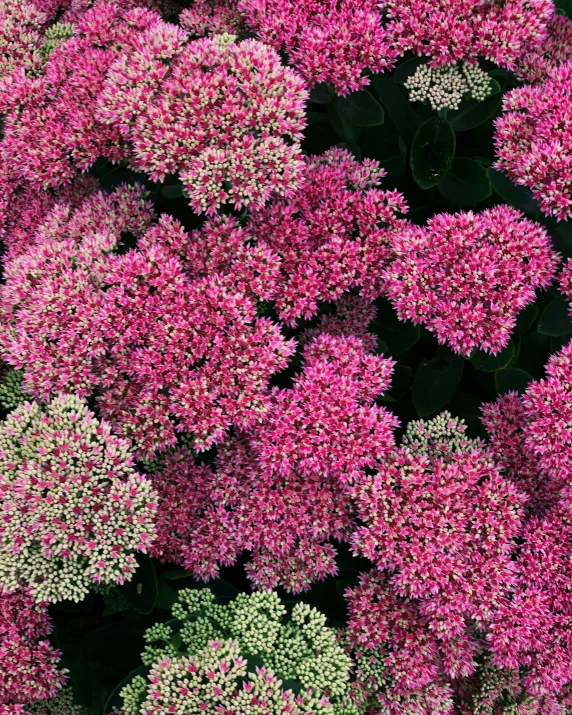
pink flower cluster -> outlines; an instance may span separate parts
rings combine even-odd
[[[502,476],[490,453],[481,447],[469,444],[457,451],[432,455],[424,451],[412,451],[406,447],[397,449],[381,464],[374,475],[357,483],[352,491],[359,519],[365,524],[355,530],[353,537],[354,550],[370,559],[380,570],[385,569],[391,574],[390,583],[397,596],[418,599],[421,613],[428,618],[437,637],[448,647],[451,641],[463,640],[463,654],[456,672],[471,672],[473,656],[476,650],[465,631],[469,622],[481,627],[487,624],[513,581],[511,554],[521,526],[525,497],[512,482]]]
[[[232,565],[244,549],[254,553],[246,572],[258,587],[271,588],[281,585],[294,592],[305,590],[314,581],[336,572],[335,553],[329,539],[348,540],[353,528],[353,508],[343,486],[347,481],[363,479],[364,469],[386,454],[393,444],[394,416],[374,403],[374,397],[388,389],[393,362],[367,353],[358,338],[319,335],[306,346],[303,370],[291,389],[274,389],[265,419],[220,451],[215,469],[195,465],[190,454],[181,452],[168,459],[166,469],[152,476],[161,496],[156,552],[162,557],[181,563],[200,578],[210,578],[218,574],[218,564]]]
[[[496,354],[507,345],[519,311],[535,299],[535,289],[548,287],[554,276],[559,257],[554,251],[547,231],[539,224],[526,219],[523,214],[511,207],[502,205],[476,213],[438,214],[429,219],[426,226],[410,226],[394,234],[391,246],[396,256],[384,273],[385,291],[401,319],[425,325],[437,338],[440,343],[448,343],[455,352],[468,356],[476,347]]]
[[[10,593],[0,591],[0,713],[4,707],[7,715],[19,712],[19,704],[26,704],[54,696],[64,683],[65,675],[58,667],[60,655],[58,651],[54,650],[46,638],[52,630],[45,604],[35,602],[27,591],[21,589]],[[26,713],[26,708],[22,708],[21,712]]]
[[[119,54],[134,42],[140,32],[159,21],[160,16],[144,8],[124,9],[110,2],[98,2],[80,17],[73,37],[64,42],[51,53],[43,74],[36,77],[26,75],[23,70],[13,74],[10,82],[5,82],[0,97],[0,111],[5,112],[4,135],[0,152],[19,181],[29,181],[36,188],[57,187],[70,181],[78,169],[87,170],[100,156],[117,163],[129,156],[128,149],[118,129],[97,121],[95,114],[106,71]]]
[[[520,60],[517,70],[519,76],[531,82],[544,82],[548,77],[551,70],[572,59],[572,20],[562,14],[554,13],[548,27],[548,33],[543,43],[533,51],[527,54]]]
[[[549,0],[504,0],[500,1],[458,0],[387,0],[388,30],[394,43],[402,51],[411,50],[416,54],[429,56],[433,67],[454,64],[461,59],[472,64],[479,55],[507,69],[517,69],[523,56],[539,47],[546,38],[548,25],[554,12],[554,4]]]
[[[407,225],[401,215],[407,212],[407,206],[400,192],[383,190],[378,186],[385,173],[377,161],[367,159],[360,163],[347,150],[334,148],[322,155],[306,159],[304,186],[289,199],[275,201],[267,207],[252,211],[246,228],[256,240],[262,241],[281,258],[281,283],[276,302],[276,308],[282,320],[293,325],[298,318],[311,318],[317,311],[320,303],[337,300],[350,288],[361,287],[363,297],[370,301],[381,294],[383,287],[381,275],[392,255],[391,246],[392,237]]]
[[[187,7],[180,12],[179,22],[193,36],[217,35],[226,33],[233,34],[243,34],[246,30],[243,17],[238,11],[236,4],[233,0],[194,0],[191,7]]]
[[[544,83],[519,87],[506,94],[503,100],[503,115],[495,121],[496,167],[506,172],[516,184],[529,187],[537,200],[543,213],[564,220],[572,216],[572,196],[570,166],[572,162],[570,118],[572,111],[572,60],[563,63],[548,71],[548,78]]]
[[[341,0],[337,2],[326,0],[307,0],[300,2],[293,0],[239,0],[238,7],[245,15],[248,24],[262,41],[287,52],[291,61],[310,86],[322,82],[331,83],[339,94],[348,94],[370,83],[365,71],[381,72],[392,67],[399,53],[392,43],[392,37],[383,25],[380,4],[374,0]]]
[[[39,50],[41,42],[41,34],[46,17],[41,11],[36,3],[23,0],[1,0],[0,5],[0,88],[3,79],[18,70],[29,71],[37,70],[41,64],[41,58]]]
[[[263,205],[270,196],[289,196],[300,184],[302,169],[299,142],[305,122],[304,105],[307,95],[302,79],[290,69],[282,66],[277,52],[257,40],[234,41],[234,35],[218,35],[189,42],[187,34],[178,26],[162,23],[151,28],[111,66],[99,100],[97,118],[107,126],[117,129],[132,147],[134,167],[149,174],[152,179],[160,181],[168,174],[179,174],[194,211],[213,213],[223,204],[230,203],[237,207]]]

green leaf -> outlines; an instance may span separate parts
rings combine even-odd
[[[334,101],[334,105],[339,114],[343,119],[351,124],[358,126],[376,126],[382,124],[384,120],[384,111],[382,106],[368,90],[361,90],[352,93],[344,97],[337,96]]]
[[[407,153],[407,148],[403,140],[396,131],[391,134],[387,134],[385,124],[382,130],[376,127],[364,127],[360,136],[360,145],[366,157],[378,160],[387,172],[388,177],[396,178],[401,176],[405,173]]]
[[[439,192],[451,203],[459,207],[472,206],[488,198],[492,192],[491,183],[485,169],[475,160],[463,158],[455,158],[448,174],[438,185]]]
[[[463,372],[465,361],[461,356],[454,353],[445,346],[439,346],[433,358],[429,360],[425,359],[421,362],[414,376],[412,388],[413,404],[419,416],[424,417],[431,415],[443,409],[450,401],[458,388]]]
[[[309,101],[310,103],[325,104],[329,104],[332,100],[334,96],[325,82],[314,85],[310,92]]]
[[[355,144],[359,138],[360,132],[360,127],[349,122],[341,116],[337,110],[335,105],[333,103],[327,106],[327,113],[332,127],[337,136],[344,142]]]
[[[419,340],[420,328],[409,321],[403,322],[399,320],[395,311],[390,302],[387,299],[377,300],[377,315],[371,326],[372,331],[385,343],[391,355],[395,357],[408,351]]]
[[[572,320],[569,315],[570,305],[566,298],[562,295],[559,295],[543,310],[539,320],[537,331],[541,334],[556,337],[567,335],[572,333]]]
[[[479,101],[472,99],[463,101],[459,109],[453,111],[448,113],[447,118],[454,130],[458,132],[466,131],[478,126],[488,120],[496,114],[500,107],[502,99],[501,88],[496,80],[491,79],[491,84],[493,84],[493,93],[488,96],[483,100]]]
[[[476,350],[470,359],[471,364],[478,370],[486,372],[492,372],[506,368],[512,361],[516,353],[514,341],[510,340],[506,348],[495,355],[493,355],[482,350]]]
[[[184,568],[177,568],[175,569],[171,569],[161,574],[161,578],[169,580],[174,580],[192,577],[192,574]]]
[[[538,209],[538,205],[532,195],[531,191],[526,187],[516,185],[503,173],[493,168],[488,168],[487,172],[493,188],[496,192],[505,202],[526,213],[536,213]]]
[[[151,612],[157,600],[158,594],[158,584],[154,564],[149,556],[143,554],[136,557],[139,565],[131,581],[122,586],[120,590],[127,600],[136,611],[143,614],[147,614]]]
[[[168,584],[164,580],[160,579],[158,583],[158,595],[155,607],[163,609],[170,610],[178,598],[177,591]]]
[[[404,87],[387,77],[375,77],[374,85],[380,100],[395,124],[398,132],[407,143],[410,143],[421,124],[421,119],[411,105],[408,98],[408,94]]]
[[[461,417],[472,432],[478,434],[481,429],[481,413],[480,408],[481,404],[481,400],[471,394],[457,391],[453,396],[447,407],[453,416]]]
[[[428,58],[421,56],[416,56],[401,63],[396,69],[393,74],[394,81],[403,84],[415,73],[420,66],[428,63]]]
[[[539,314],[539,310],[537,306],[533,304],[530,304],[519,313],[513,333],[513,337],[519,337],[526,333],[532,326]]]
[[[533,378],[529,373],[521,369],[513,367],[508,367],[495,373],[495,384],[498,394],[504,394],[512,390],[514,390],[521,394],[525,391],[528,384]]]
[[[160,196],[164,198],[169,200],[178,199],[183,197],[183,187],[181,182],[176,184],[168,185],[162,185],[159,192]]]
[[[425,121],[419,128],[413,140],[411,149],[410,164],[414,180],[422,189],[428,189],[438,184],[446,176],[450,169],[454,158],[456,143],[454,131],[449,123],[443,119],[434,117]]]
[[[564,222],[556,222],[551,219],[548,223],[553,241],[554,248],[566,258],[572,258],[572,223]]]
[[[572,20],[572,0],[556,0],[555,4],[557,9],[561,11],[565,15]]]

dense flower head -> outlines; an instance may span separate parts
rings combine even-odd
[[[495,354],[506,346],[520,310],[534,300],[536,288],[547,288],[553,278],[558,261],[547,232],[541,225],[526,219],[522,213],[509,206],[497,206],[478,213],[437,214],[424,226],[409,226],[393,235],[392,248],[396,257],[385,272],[385,289],[401,320],[409,320],[426,326],[436,336],[439,343],[448,343],[455,352],[468,355],[477,347]]]
[[[221,565],[233,565],[244,551],[253,554],[245,568],[248,576],[257,587],[272,588],[279,586],[295,593],[306,590],[315,582],[337,572],[336,550],[330,541],[348,541],[354,528],[352,503],[337,482],[320,478],[316,475],[303,477],[294,471],[284,477],[261,467],[254,452],[245,440],[239,438],[220,449],[215,469],[194,463],[191,454],[182,450],[167,458],[165,468],[151,477],[159,495],[158,538],[152,552],[161,559],[181,564],[199,578],[207,580],[217,576]]]
[[[445,640],[461,635],[467,618],[478,623],[487,623],[513,578],[510,557],[521,526],[525,497],[512,482],[504,478],[489,452],[481,447],[462,444],[461,450],[442,455],[404,447],[397,449],[381,464],[374,475],[356,484],[353,491],[357,512],[364,525],[356,530],[353,540],[355,550],[373,561],[379,569],[388,569],[395,592],[400,596],[420,599],[420,609],[432,620],[434,630]]]
[[[66,204],[72,209],[76,209],[87,196],[97,191],[97,183],[90,177],[78,177],[68,185],[53,191],[38,191],[27,183],[19,185],[14,181],[7,180],[6,185],[0,181],[2,190],[6,192],[8,199],[6,208],[0,217],[0,236],[4,249],[1,261],[6,264],[14,257],[23,253],[33,244],[39,228],[57,204]]]
[[[187,7],[180,13],[179,22],[193,36],[217,35],[226,33],[233,34],[241,34],[246,30],[243,16],[238,11],[236,4],[233,0],[194,0],[191,7]]]
[[[0,425],[0,500],[3,515],[0,525],[0,584],[7,590],[15,590],[20,582],[26,584],[37,601],[82,600],[93,581],[122,583],[129,580],[137,567],[134,552],[147,550],[154,536],[155,497],[149,481],[134,472],[128,442],[111,434],[109,425],[98,422],[83,401],[73,396],[56,396],[44,409],[38,403],[26,403],[10,413]]]
[[[375,304],[369,302],[363,299],[362,296],[346,293],[332,305],[333,311],[320,316],[318,323],[315,327],[305,329],[300,336],[300,344],[305,345],[322,333],[338,337],[352,336],[359,339],[367,351],[375,352],[378,345],[378,339],[376,334],[368,330],[369,326],[374,320],[376,316]]]
[[[417,420],[408,423],[402,439],[402,443],[406,451],[412,454],[423,454],[433,458],[450,458],[460,452],[469,452],[482,446],[478,439],[469,439],[466,435],[466,425],[462,419],[452,416],[448,411],[444,411],[435,417],[427,421],[423,420]]]
[[[179,621],[180,648],[172,645],[173,627],[163,624],[154,625],[146,634],[147,647],[142,660],[152,666],[148,678],[138,677],[121,692],[126,715],[152,715],[159,704],[162,712],[174,711],[182,707],[188,712],[218,713],[223,711],[280,714],[334,715],[352,711],[345,702],[349,687],[350,660],[337,640],[336,632],[326,626],[326,616],[301,601],[289,612],[274,592],[242,594],[225,606],[216,604],[210,591],[182,590],[173,609],[173,617]],[[263,665],[252,666],[252,656],[256,656]]]
[[[220,450],[214,468],[194,464],[191,455],[183,450],[167,458],[165,469],[152,476],[160,495],[156,555],[176,561],[204,580],[216,576],[220,565],[233,565],[242,551],[251,551],[253,560],[245,567],[250,578],[258,587],[271,588],[281,585],[294,592],[305,590],[315,581],[337,572],[336,551],[329,540],[348,541],[353,528],[353,509],[342,485],[391,449],[396,418],[372,401],[388,387],[393,362],[367,352],[358,338],[318,335],[305,348],[303,370],[292,389],[274,389],[264,418]]]
[[[58,668],[60,653],[54,650],[46,638],[52,629],[45,604],[36,602],[27,590],[21,589],[11,592],[0,590],[0,713],[5,706],[7,715],[19,712],[17,704],[30,703],[55,696],[64,683],[65,673]],[[27,706],[21,710],[25,714],[29,711]]]
[[[561,488],[569,485],[572,475],[572,343],[568,343],[560,352],[554,354],[550,357],[546,366],[546,377],[530,383],[523,399],[525,418],[523,428],[526,448],[537,457],[539,466],[550,482],[552,490],[557,492]]]
[[[0,408],[9,411],[19,406],[29,399],[22,389],[22,383],[23,375],[22,371],[7,368],[3,366],[0,369]]]
[[[6,112],[3,141],[0,150],[20,181],[28,181],[36,188],[56,187],[69,182],[78,169],[86,171],[101,155],[114,163],[129,158],[128,147],[117,128],[97,121],[95,114],[106,71],[121,51],[126,51],[140,31],[160,21],[159,15],[143,8],[128,9],[109,2],[100,2],[85,12],[76,26],[75,34],[52,51],[41,75],[37,77],[25,77],[22,72],[13,75],[0,94],[0,110]]]
[[[27,246],[14,245],[15,256],[5,268],[5,284],[0,290],[0,306],[3,322],[0,332],[0,342],[3,358],[14,367],[24,370],[24,388],[30,396],[45,398],[59,391],[74,392],[82,396],[90,395],[100,378],[101,361],[105,351],[104,296],[102,282],[110,251],[115,250],[125,232],[138,236],[151,221],[152,213],[140,187],[121,186],[111,194],[97,192],[77,203],[57,204],[44,217],[33,233],[25,238]]]
[[[528,494],[527,508],[536,512],[542,510],[555,499],[559,498],[560,492],[558,485],[541,470],[538,456],[525,439],[525,430],[527,422],[527,413],[521,396],[513,390],[499,397],[494,402],[481,405],[482,421],[489,435],[488,443],[495,459],[505,470],[507,475]]]
[[[530,188],[544,214],[565,220],[572,216],[572,179],[570,175],[571,154],[570,147],[571,136],[570,117],[572,110],[572,61],[568,61],[548,71],[548,78],[541,84],[522,86],[508,92],[503,99],[503,114],[495,122],[496,167],[506,172],[513,182]]]
[[[41,44],[41,33],[47,18],[34,2],[28,2],[24,0],[1,0],[0,5],[0,88],[2,84],[2,79],[17,70],[32,71],[38,68],[41,63],[39,48]]]
[[[507,69],[516,69],[523,55],[537,48],[545,39],[554,8],[552,0],[509,0],[484,2],[479,0],[387,0],[385,6],[389,18],[388,29],[395,44],[403,51],[410,50],[417,54],[429,56],[433,67],[455,64],[459,59],[473,63],[479,55]]]
[[[519,76],[531,82],[542,82],[546,80],[551,70],[559,65],[572,59],[572,20],[565,15],[554,12],[548,27],[548,33],[542,44],[533,51],[527,54],[520,60],[517,70]]]
[[[426,64],[420,65],[414,74],[407,79],[405,86],[409,91],[409,100],[414,101],[429,102],[433,110],[451,109],[456,110],[464,99],[484,100],[492,91],[489,75],[482,70],[476,65],[462,64],[434,68]]]
[[[572,588],[572,500],[568,496],[541,517],[531,517],[522,535],[523,542],[516,565],[517,585],[497,611],[488,639],[494,663],[504,668],[521,669],[523,684],[533,696],[559,696],[572,687],[572,609],[570,601],[570,592]]]
[[[199,213],[214,213],[223,204],[229,203],[237,207],[263,205],[269,197],[290,195],[299,185],[303,166],[299,141],[304,124],[304,105],[307,95],[302,79],[291,69],[283,66],[276,51],[253,38],[238,42],[228,34],[188,41],[187,33],[177,26],[163,23],[143,34],[133,50],[121,56],[109,71],[99,102],[98,119],[110,127],[117,127],[132,146],[134,168],[149,174],[153,180],[162,181],[167,174],[179,174],[192,208]]]
[[[204,450],[226,439],[228,430],[233,424],[244,430],[260,419],[269,405],[268,382],[275,373],[285,367],[294,350],[294,343],[283,338],[278,326],[267,318],[258,318],[255,300],[230,284],[224,275],[215,273],[195,281],[186,273],[184,262],[163,245],[156,243],[115,258],[106,274],[107,288],[105,299],[107,313],[105,338],[109,346],[109,362],[100,403],[103,414],[134,440],[142,457],[175,444],[177,432],[189,433],[197,450]]]
[[[345,638],[355,664],[355,680],[352,686],[352,696],[360,712],[375,713],[381,715],[446,715],[454,712],[452,687],[447,678],[447,664],[443,644],[431,629],[428,620],[420,611],[416,601],[396,596],[388,577],[374,571],[372,574],[362,576],[358,586],[346,592],[349,616]],[[472,660],[473,652],[468,648],[468,660]],[[464,656],[460,647],[458,656]]]
[[[74,704],[72,689],[68,687],[63,689],[55,696],[46,700],[43,700],[28,706],[31,715],[88,715],[88,708]]]
[[[247,23],[262,41],[288,53],[291,61],[310,86],[323,82],[331,83],[339,94],[345,94],[360,89],[370,82],[365,70],[375,73],[391,68],[399,53],[392,45],[391,38],[383,25],[378,1],[372,0],[342,0],[336,3],[325,0],[307,0],[300,2],[293,0],[239,0],[238,7],[245,15]]]
[[[262,241],[281,258],[282,276],[276,302],[276,308],[282,320],[292,325],[300,317],[310,318],[317,312],[320,303],[337,300],[350,288],[361,287],[364,298],[370,300],[380,295],[383,287],[380,277],[391,256],[391,237],[405,222],[401,215],[407,211],[407,206],[400,192],[383,190],[378,187],[385,172],[377,161],[367,159],[359,163],[347,149],[334,148],[321,155],[306,159],[305,184],[291,198],[275,201],[268,207],[251,212],[247,226],[248,230],[258,241]]]

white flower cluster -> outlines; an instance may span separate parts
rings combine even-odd
[[[26,584],[37,601],[82,600],[93,582],[122,583],[130,579],[137,566],[134,551],[146,551],[154,537],[155,495],[149,481],[134,471],[128,442],[111,434],[109,425],[99,422],[88,409],[86,403],[76,396],[59,395],[46,406],[27,402],[9,414],[6,420],[0,424],[0,507],[3,517],[0,527],[0,586],[9,591]]]
[[[426,64],[420,65],[412,76],[405,82],[405,86],[409,91],[409,101],[429,102],[433,110],[454,110],[458,109],[463,99],[470,98],[479,101],[484,100],[492,91],[491,81],[487,73],[480,69],[479,65],[469,65],[465,63],[457,65],[432,68]]]
[[[179,593],[179,601],[173,608],[173,618],[182,624],[177,634],[168,625],[159,624],[148,630],[145,640],[149,643],[143,655],[143,661],[151,666],[150,683],[141,678],[127,686],[122,693],[126,715],[144,715],[157,712],[153,708],[160,704],[162,712],[200,713],[200,703],[209,703],[206,714],[224,711],[243,712],[236,703],[253,703],[252,696],[259,686],[268,694],[266,714],[283,713],[288,710],[294,715],[305,713],[316,715],[350,715],[353,711],[348,699],[351,661],[338,641],[336,631],[326,626],[325,616],[305,603],[297,603],[290,614],[274,592],[241,593],[228,605],[218,605],[209,589],[185,590]],[[255,708],[244,710],[254,715],[259,711]],[[297,698],[290,690],[296,684]],[[216,680],[216,693],[211,689]]]

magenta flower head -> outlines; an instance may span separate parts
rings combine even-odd
[[[305,124],[304,109],[307,93],[302,79],[292,70],[282,65],[277,51],[252,38],[237,43],[233,35],[223,35],[191,41],[180,27],[163,23],[142,34],[139,44],[116,61],[110,69],[98,102],[97,118],[111,129],[117,128],[132,148],[134,168],[149,174],[152,179],[162,181],[167,174],[179,174],[193,209],[199,213],[214,213],[221,205],[229,203],[237,208],[263,205],[269,197],[288,196],[300,185],[303,166],[299,141]]]
[[[386,291],[400,318],[424,325],[435,335],[440,343],[448,343],[455,352],[468,356],[476,347],[496,354],[507,345],[519,311],[535,299],[535,289],[548,287],[554,276],[559,257],[552,248],[549,235],[541,225],[526,219],[522,213],[508,206],[497,206],[479,213],[461,212],[454,214],[439,214],[432,217],[425,227],[409,226],[394,234],[392,247],[396,257],[384,273]]]
[[[548,71],[548,78],[543,84],[521,86],[506,94],[503,101],[503,114],[495,122],[495,142],[497,157],[496,167],[506,172],[513,182],[530,188],[544,214],[564,221],[572,216],[572,197],[570,167],[572,163],[570,118],[572,111],[572,62],[568,61]]]
[[[137,567],[134,553],[147,551],[154,537],[155,496],[149,481],[134,472],[129,442],[112,435],[110,426],[97,420],[83,401],[74,396],[59,395],[42,408],[38,403],[25,403],[11,413],[0,425],[0,504],[3,517],[0,526],[0,586],[9,592],[25,584],[36,601],[82,600],[93,582],[121,583],[130,580]]]

